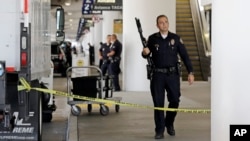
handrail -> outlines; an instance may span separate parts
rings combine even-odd
[[[209,33],[207,29],[208,26],[206,20],[205,21],[205,16],[204,11],[200,9],[199,3],[198,0],[190,0],[190,5],[191,9],[192,17],[196,17],[198,21],[199,22],[192,22],[194,23],[194,27],[196,35],[197,43],[200,44],[199,40],[203,40],[200,42],[204,43],[201,45],[199,45],[204,47],[204,52],[207,57],[211,56],[211,49],[210,38],[207,36]],[[197,36],[200,34],[201,34],[201,39]],[[200,31],[201,33],[198,32]]]

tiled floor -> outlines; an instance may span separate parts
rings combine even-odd
[[[91,113],[87,112],[86,104],[85,106],[83,103],[81,115],[77,117],[70,114],[70,107],[67,103],[66,97],[56,96],[57,111],[53,113],[53,119],[51,123],[43,123],[43,140],[50,141],[117,141],[115,140],[124,141],[149,141],[154,140],[154,133],[153,110],[123,106],[120,107],[120,111],[116,114],[114,105],[109,105],[110,113],[106,116],[102,116],[99,111],[99,105],[94,105]],[[165,138],[162,140],[175,141],[210,141],[210,114],[178,113],[175,124],[176,136],[172,137],[165,133]],[[181,85],[182,94],[180,108],[193,108],[204,109],[210,108],[210,82],[196,82],[190,86],[184,81]],[[122,97],[122,102],[134,103],[144,105],[152,105],[152,100],[149,92],[127,92],[123,91],[121,92],[115,92],[113,97]],[[67,88],[66,82],[66,78],[56,77],[54,79],[54,89],[57,90],[66,92]]]
[[[68,122],[68,118],[70,114],[70,107],[71,106],[67,105],[67,99],[64,97],[59,96],[55,96],[55,103],[57,107],[57,109],[53,114],[53,118],[51,122],[49,123],[43,123],[43,135],[42,140],[45,141],[66,141],[67,129]],[[56,77],[54,79],[54,90],[57,90],[66,92],[66,78]]]
[[[69,136],[69,140],[72,141],[78,140],[81,141],[85,140],[90,141],[108,141],[112,140],[127,141],[140,141],[154,140],[154,134],[153,110],[149,109],[145,109],[123,106],[121,106],[119,113],[116,113],[114,106],[110,106],[110,113],[106,116],[102,116],[99,112],[99,106],[94,106],[92,113],[88,113],[85,106],[81,115],[77,117],[71,116],[72,118],[71,122],[75,124],[74,126],[71,126],[69,132],[74,131],[74,133]],[[210,141],[210,114],[178,113],[175,124],[176,136],[172,137],[165,133],[165,138],[162,140],[179,141]],[[182,84],[182,89],[181,108],[210,108],[210,82],[197,82],[190,86],[184,81]],[[149,92],[116,92],[113,97],[122,97],[123,102],[133,103],[145,105],[152,105],[151,96]]]

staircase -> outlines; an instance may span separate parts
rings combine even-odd
[[[210,72],[210,68],[205,67],[204,68],[201,60],[201,56],[206,56],[199,52],[201,52],[199,48],[203,48],[202,47],[198,47],[197,42],[196,35],[193,22],[194,21],[192,16],[190,4],[190,0],[176,0],[176,32],[182,39],[187,49],[187,51],[189,55],[192,62],[193,67],[195,75],[195,80],[198,81],[205,81],[209,78],[208,77],[207,73],[204,75],[204,71],[205,72]],[[182,80],[186,81],[188,76],[186,68],[182,61]]]

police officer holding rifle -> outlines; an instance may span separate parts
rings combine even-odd
[[[188,72],[188,81],[191,85],[194,81],[193,68],[187,52],[182,40],[179,36],[169,31],[169,26],[168,17],[165,15],[159,15],[156,19],[156,24],[159,31],[149,36],[147,43],[143,43],[144,47],[142,53],[143,58],[150,58],[151,62],[150,67],[151,65],[150,74],[150,88],[153,101],[155,107],[164,107],[165,99],[165,90],[167,93],[167,98],[169,103],[168,108],[178,108],[179,106],[180,98],[181,94],[180,89],[180,73],[178,65],[178,55],[180,56],[185,65]],[[164,132],[166,127],[167,133],[171,136],[175,136],[174,122],[177,112],[167,111],[164,118],[164,111],[158,110],[154,110],[155,132],[155,139],[160,139],[164,138]],[[138,19],[136,19],[137,25],[141,26],[138,23]],[[142,27],[138,27],[140,33],[141,28]]]

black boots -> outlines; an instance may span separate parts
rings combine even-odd
[[[175,136],[175,131],[173,126],[167,126],[167,133],[171,136]]]
[[[156,139],[163,139],[164,138],[164,134],[162,133],[156,133],[155,138]]]

